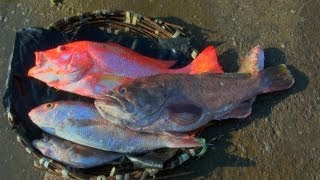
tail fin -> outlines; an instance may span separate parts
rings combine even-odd
[[[243,60],[242,58],[240,69],[239,67],[239,72],[241,73],[245,73],[256,74],[264,68],[264,59],[265,59],[263,50],[261,46],[259,45],[258,45],[253,48],[249,52]]]
[[[194,59],[191,64],[186,67],[189,68],[190,68],[189,74],[198,74],[208,72],[219,73],[223,73],[222,67],[221,66],[218,61],[217,54],[215,49],[213,46],[209,46]]]
[[[294,83],[294,79],[291,74],[288,68],[283,64],[277,66],[268,68],[259,72],[261,79],[262,92],[266,93],[269,92],[277,91],[287,89],[291,87]]]

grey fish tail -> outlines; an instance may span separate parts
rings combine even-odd
[[[259,72],[261,78],[261,82],[260,85],[262,88],[262,92],[264,93],[278,91],[290,88],[294,83],[294,79],[289,70],[284,64],[282,64],[280,65],[268,68]]]

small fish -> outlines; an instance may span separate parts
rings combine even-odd
[[[191,131],[201,127],[212,120],[219,120],[231,118],[243,118],[249,116],[251,112],[251,106],[256,95],[290,88],[294,84],[294,79],[285,65],[280,65],[262,70],[264,57],[262,49],[259,46],[252,49],[250,54],[242,62],[243,66],[251,65],[251,68],[241,67],[239,73],[230,73],[218,74],[208,73],[192,75],[185,74],[163,75],[157,75],[138,79],[122,85],[106,94],[106,98],[101,100],[95,100],[95,105],[98,109],[101,115],[113,123],[123,127],[127,127],[133,130],[160,134],[165,133],[171,134]]]
[[[144,56],[130,49],[114,43],[100,43],[88,41],[77,41],[44,51],[35,52],[35,66],[28,71],[28,76],[33,77],[44,82],[49,86],[58,89],[98,99],[103,98],[104,94],[121,84],[131,80],[137,78],[166,73],[175,74],[196,74],[206,72],[222,73],[223,72],[217,59],[217,55],[214,47],[210,46],[203,51],[198,57],[187,66],[179,69],[169,69],[176,61],[165,61]]]
[[[38,150],[42,152],[42,154],[53,159],[71,166],[78,168],[89,168],[105,164],[111,163],[118,159],[125,156],[122,154],[113,152],[109,152],[81,145],[62,139],[52,136],[44,135],[43,139],[35,140],[32,143]]]
[[[156,134],[144,133],[133,131],[127,128],[118,127],[104,119],[99,113],[93,104],[76,101],[58,101],[51,103],[47,103],[33,109],[28,114],[31,120],[38,126],[45,131],[51,134],[73,142],[79,144],[103,150],[124,153],[140,153],[166,147],[175,148],[204,146],[205,142],[201,139],[197,139],[192,137],[178,138],[170,136]]]

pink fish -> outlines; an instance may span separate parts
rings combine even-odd
[[[176,61],[166,61],[144,56],[130,49],[114,43],[101,43],[86,41],[77,41],[44,51],[39,52],[35,52],[36,59],[35,66],[29,70],[28,75],[44,82],[49,86],[62,90],[98,99],[103,98],[105,93],[118,86],[129,81],[140,77],[144,77],[159,74],[198,74],[206,72],[223,73],[217,59],[217,55],[214,47],[210,46],[205,49],[198,57],[185,67],[178,69],[169,69]]]

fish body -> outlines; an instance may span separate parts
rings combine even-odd
[[[144,56],[130,49],[114,43],[102,43],[87,41],[77,41],[44,51],[39,52],[35,52],[35,66],[29,70],[28,75],[44,82],[49,86],[81,95],[101,99],[105,93],[121,84],[134,79],[159,74],[179,74],[183,73],[192,74],[196,74],[206,72],[222,73],[222,69],[218,62],[215,48],[211,46],[207,48],[189,65],[183,68],[177,69],[169,69],[176,61],[166,61]]]
[[[203,141],[191,137],[181,139],[164,135],[137,132],[129,129],[116,126],[103,118],[92,104],[76,101],[58,101],[56,102],[44,104],[32,110],[28,114],[31,120],[43,130],[51,134],[73,142],[79,144],[103,150],[124,153],[140,153],[161,148],[170,147],[170,148],[193,147],[203,146]]]
[[[244,118],[251,114],[251,106],[256,95],[290,88],[294,82],[293,78],[285,65],[281,65],[261,70],[263,68],[256,60],[255,71],[251,68],[241,68],[243,72],[219,74],[208,73],[191,75],[186,74],[162,75],[157,75],[149,77],[141,78],[120,86],[113,91],[106,94],[106,99],[100,100],[95,100],[95,105],[98,109],[101,115],[117,125],[139,131],[156,133],[185,132],[191,131],[201,127],[212,120],[219,120],[231,118]],[[261,52],[257,47],[253,52],[252,58],[261,59],[265,59],[256,52]],[[245,60],[244,64],[252,64],[250,58]]]
[[[53,159],[71,166],[78,168],[89,168],[105,164],[111,163],[120,158],[124,156],[123,154],[113,152],[109,152],[89,147],[81,145],[56,137],[52,136],[44,135],[43,139],[35,140],[32,143],[38,150],[42,152],[42,154]]]

